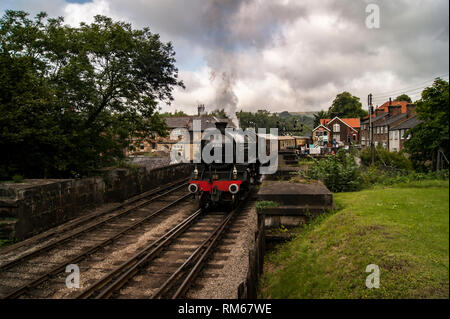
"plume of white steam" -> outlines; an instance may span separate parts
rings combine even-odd
[[[223,1],[213,0],[207,4],[205,14],[209,27],[206,33],[211,49],[206,58],[207,63],[211,70],[210,81],[214,89],[213,108],[218,109],[223,109],[233,122],[236,127],[240,126],[236,114],[238,102],[238,98],[234,92],[234,88],[236,81],[236,72],[234,64],[234,54],[236,42],[229,28],[230,18],[239,8],[243,2],[235,0],[231,1]]]

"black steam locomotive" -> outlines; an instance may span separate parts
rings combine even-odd
[[[202,155],[210,155],[214,159],[207,161],[201,156],[201,163],[195,164],[188,187],[190,192],[199,196],[200,204],[201,208],[222,207],[229,206],[234,207],[245,194],[255,185],[259,183],[261,178],[260,171],[261,163],[258,158],[259,147],[263,147],[267,150],[267,142],[261,143],[261,139],[258,139],[256,134],[253,136],[248,136],[225,130],[227,122],[217,122],[216,127],[220,132],[220,137],[219,141],[211,139],[204,135],[201,141],[200,147],[200,151]]]

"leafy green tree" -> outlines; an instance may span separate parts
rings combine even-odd
[[[265,128],[268,130],[271,128],[279,128],[279,134],[304,135],[310,135],[312,130],[313,121],[310,117],[292,114],[288,112],[283,112],[277,115],[264,110],[260,110],[255,113],[241,111],[237,113],[241,128],[245,129],[249,127],[258,128]]]
[[[369,113],[363,109],[359,97],[353,96],[348,92],[344,92],[337,95],[328,111],[328,115],[331,119],[337,116],[341,118],[360,118],[365,116]]]
[[[174,113],[169,112],[161,113],[161,116],[164,117],[184,117],[189,115],[182,111],[175,110]]]
[[[320,125],[320,120],[328,118],[328,112],[322,110],[314,114],[314,128],[315,128]]]
[[[8,154],[0,158],[0,178],[8,178],[16,173],[29,177],[68,177],[77,174],[85,174],[96,168],[103,167],[124,156],[124,149],[130,144],[132,136],[145,137],[152,131],[165,136],[166,130],[163,118],[155,111],[159,100],[170,103],[174,86],[185,86],[178,79],[178,71],[175,66],[175,53],[171,44],[161,42],[158,35],[150,32],[148,27],[138,31],[125,22],[115,22],[106,16],[96,16],[94,22],[88,25],[83,23],[77,29],[64,24],[63,18],[47,19],[46,13],[40,13],[32,21],[25,12],[8,10],[0,20],[0,145]]]
[[[416,112],[419,119],[423,122],[407,132],[407,137],[411,138],[405,142],[405,149],[410,155],[416,169],[424,170],[435,165],[426,165],[426,163],[433,162],[438,149],[442,151],[449,160],[449,127],[448,123],[449,117],[449,83],[439,78],[437,78],[431,87],[424,89],[421,95],[421,99],[417,102]]]
[[[221,119],[228,119],[229,117],[230,116],[226,113],[225,109],[221,108],[223,109],[217,109],[211,112],[210,115],[214,116]]]
[[[399,96],[394,99],[394,101],[406,101],[410,103],[412,103],[412,101],[410,97],[406,94],[403,94]]]

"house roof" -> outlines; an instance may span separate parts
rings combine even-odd
[[[377,110],[382,110],[386,113],[388,113],[389,108],[389,104],[392,103],[392,105],[400,105],[401,107],[401,113],[406,113],[407,111],[407,105],[410,104],[408,101],[391,101],[393,102],[388,101],[375,109]],[[369,115],[368,115],[364,117],[364,121],[365,120],[369,118]],[[375,111],[372,115],[372,117],[376,117],[376,114]]]
[[[349,126],[353,128],[359,128],[360,126],[360,119],[358,118],[342,118],[336,117],[332,119],[320,119],[320,123],[323,125],[328,125],[328,123],[337,118]]]
[[[314,131],[321,127],[329,131],[332,131],[324,125],[322,124],[320,124],[320,125],[313,129],[313,131]]]
[[[392,105],[394,106],[399,105],[401,106],[401,113],[406,113],[407,111],[407,105],[410,103],[407,101],[392,101]],[[389,101],[388,101],[383,104],[380,106],[376,108],[379,109],[384,109],[384,112],[388,112],[389,106],[391,102]]]
[[[390,129],[392,130],[409,129],[413,128],[422,122],[423,121],[419,120],[417,116],[414,116],[410,118],[395,126]]]
[[[325,125],[327,125],[332,121],[337,118],[349,126],[354,128],[361,127],[361,123],[359,122],[359,118],[351,118],[341,119],[341,118],[336,116],[335,118],[331,119],[320,119],[320,124]]]
[[[166,123],[169,128],[187,128],[189,124],[191,117],[187,116],[182,116],[184,117],[166,117],[165,120]]]
[[[278,136],[278,140],[294,140],[294,137],[290,136]]]
[[[386,113],[383,113],[379,115],[372,118],[372,122],[374,122],[388,115],[388,113],[384,112]],[[361,123],[365,124],[369,123],[369,117],[367,116]]]
[[[389,125],[397,121],[407,117],[407,114],[405,114],[402,113],[389,117],[383,121],[373,126],[376,127]]]
[[[207,115],[203,115],[201,116],[194,116],[172,117],[166,117],[165,120],[166,123],[169,128],[186,128],[190,131],[194,130],[193,129],[193,120],[200,120],[201,126],[202,131],[209,128],[215,128],[215,122],[228,122],[227,127],[235,127],[231,120],[225,119],[220,119],[213,116]]]

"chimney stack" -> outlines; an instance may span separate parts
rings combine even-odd
[[[401,105],[389,105],[388,110],[389,114],[389,118],[390,117],[397,115],[401,113]]]
[[[408,104],[407,105],[407,118],[409,118],[416,115],[416,105],[411,103],[410,103]]]
[[[205,114],[205,108],[204,104],[200,104],[199,106],[198,104],[198,116],[206,115]]]
[[[377,108],[376,110],[375,108],[375,115],[376,117],[382,114],[383,113],[385,113],[385,111],[382,107],[381,109]]]

